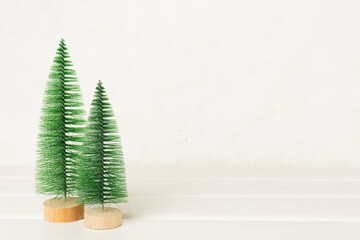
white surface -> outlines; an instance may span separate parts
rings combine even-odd
[[[128,166],[159,165],[210,165],[318,167],[349,167],[360,166],[360,57],[360,14],[360,1],[320,0],[251,0],[202,0],[180,1],[158,0],[105,1],[87,0],[72,1],[26,0],[0,0],[0,79],[2,92],[0,96],[0,137],[1,165],[30,165],[35,163],[37,129],[43,92],[54,54],[61,37],[65,38],[80,81],[87,109],[91,100],[96,82],[102,78],[118,120]]]
[[[205,239],[209,240],[222,239],[284,240],[301,239],[317,240],[360,239],[360,178],[354,176],[360,169],[353,169],[352,173],[348,171],[302,170],[276,169],[265,174],[258,169],[247,169],[205,168],[201,170],[192,168],[145,168],[129,168],[128,176],[129,203],[120,205],[123,212],[123,226],[113,230],[101,231],[84,228],[83,221],[63,224],[48,223],[42,220],[42,203],[43,199],[33,194],[33,168],[25,167],[0,167],[0,239],[34,239],[38,240],[53,239],[97,239],[101,238],[118,239],[187,239],[192,240]]]
[[[261,222],[223,221],[148,221],[128,220],[124,221],[123,226],[119,229],[103,231],[96,231],[85,228],[82,222],[78,222],[69,224],[62,224],[61,229],[59,226],[39,220],[0,220],[0,239],[52,239],[56,240],[73,239],[112,239],[135,240],[143,239],[166,240],[181,240],[185,239],[194,240],[220,239],[231,240],[237,239],[256,240],[320,240],[359,239],[360,235],[359,229],[360,223],[330,222],[308,223],[310,222]],[[21,224],[22,231],[18,231]]]
[[[359,229],[360,223],[330,222],[308,223],[310,222],[256,222],[228,221],[152,221],[125,220],[120,229],[102,231],[96,231],[85,228],[82,222],[78,222],[69,224],[64,224],[60,227],[56,225],[39,220],[0,220],[0,239],[52,239],[56,240],[73,239],[103,239],[144,240],[148,239],[161,240],[181,240],[185,239],[194,240],[220,239],[231,240],[237,239],[256,240],[320,240],[359,239],[360,235]],[[19,225],[23,229],[19,232]]]

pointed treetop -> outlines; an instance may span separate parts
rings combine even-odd
[[[99,94],[101,92],[105,93],[106,92],[104,86],[103,88],[103,84],[101,80],[99,80],[97,85],[96,89],[100,91]],[[106,100],[107,98],[106,94],[105,96],[104,96]]]

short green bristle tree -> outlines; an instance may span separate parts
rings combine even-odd
[[[87,125],[85,129],[85,135],[83,149],[82,160],[79,166],[79,179],[78,183],[79,195],[85,204],[100,204],[104,210],[104,204],[125,202],[124,198],[127,198],[127,193],[124,162],[123,157],[122,147],[116,121],[113,114],[112,108],[101,81],[98,82],[94,96]]]
[[[85,124],[85,112],[83,108],[82,97],[78,81],[72,68],[73,64],[70,60],[64,40],[62,38],[56,53],[47,84],[43,100],[42,115],[40,121],[40,131],[38,139],[38,158],[36,166],[36,192],[40,194],[52,196],[63,196],[66,202],[66,197],[73,195],[76,191],[75,187],[76,179],[76,165],[80,158],[82,141]]]

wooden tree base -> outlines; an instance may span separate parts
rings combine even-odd
[[[115,228],[120,226],[122,222],[122,217],[121,212],[118,208],[105,207],[104,210],[100,207],[95,207],[97,208],[91,208],[85,211],[84,218],[84,222],[86,227],[94,229],[100,229],[102,230]]]
[[[83,204],[79,204],[76,202],[76,198],[72,197],[67,197],[65,202],[63,197],[56,197],[58,198],[49,199],[43,202],[43,215],[45,220],[51,222],[70,222],[77,221],[84,218],[84,206]]]

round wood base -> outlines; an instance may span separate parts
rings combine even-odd
[[[100,207],[95,207],[97,208],[91,208],[85,211],[84,218],[84,220],[85,226],[89,228],[102,230],[115,228],[120,226],[122,222],[122,217],[121,212],[119,209],[110,207],[105,207],[104,210]]]
[[[43,215],[45,220],[51,222],[62,222],[62,223],[66,222],[70,222],[77,221],[83,219],[84,215],[84,206],[83,204],[79,204],[76,202],[76,198],[72,197],[67,197],[65,202],[63,197],[56,197],[58,198],[49,199],[43,202]]]

